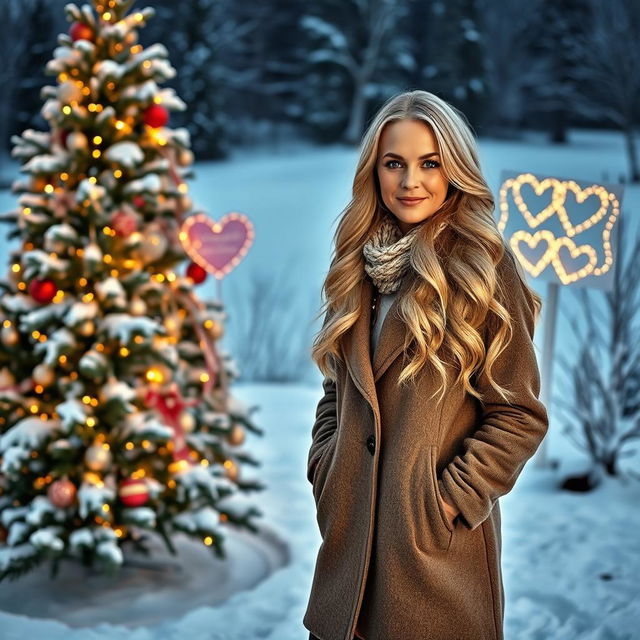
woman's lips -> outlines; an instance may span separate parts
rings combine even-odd
[[[412,206],[417,204],[423,201],[426,198],[398,198],[399,201],[406,206]]]

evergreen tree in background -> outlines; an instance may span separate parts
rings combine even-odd
[[[39,95],[41,89],[47,81],[44,71],[50,56],[51,44],[57,32],[54,26],[53,11],[47,0],[30,0],[29,10],[25,14],[25,31],[29,38],[24,47],[24,54],[20,56],[14,70],[17,78],[12,103],[15,108],[15,132],[20,131],[28,127],[40,127],[44,124],[38,112],[41,105]]]
[[[461,110],[476,129],[482,124],[487,106],[488,85],[486,75],[483,35],[477,20],[477,0],[451,0],[450,2],[410,3],[405,29],[410,33],[412,54],[416,62],[414,71],[408,76],[412,86],[435,93]]]
[[[540,6],[530,30],[534,35],[531,46],[531,58],[545,61],[541,82],[533,81],[529,88],[530,98],[529,107],[538,121],[541,115],[548,128],[550,140],[556,143],[567,143],[567,130],[575,119],[577,102],[582,102],[580,84],[585,81],[588,85],[593,80],[584,64],[584,56],[580,46],[582,40],[589,40],[590,33],[589,4],[578,0],[540,0]]]
[[[225,131],[227,125],[223,112],[223,90],[216,82],[216,77],[221,78],[223,73],[216,55],[215,34],[220,25],[222,16],[218,14],[221,3],[219,0],[192,0],[187,11],[180,11],[174,20],[180,23],[179,28],[175,30],[172,48],[182,58],[178,62],[182,78],[182,95],[187,104],[185,116],[186,125],[190,130],[193,151],[199,159],[221,158],[227,155]]]
[[[256,531],[253,519],[261,511],[243,502],[241,493],[265,488],[259,482],[241,479],[240,464],[259,465],[242,446],[247,430],[262,433],[250,419],[251,410],[231,396],[228,384],[239,376],[232,358],[215,345],[223,334],[224,308],[219,300],[205,305],[192,290],[207,274],[192,262],[182,277],[175,270],[187,258],[179,237],[180,224],[192,210],[186,182],[192,157],[187,129],[167,127],[171,112],[186,107],[172,89],[158,86],[175,75],[163,44],[144,47],[138,43],[138,31],[154,13],[150,7],[130,13],[132,0],[93,0],[93,6],[66,5],[70,34],[62,34],[46,73],[57,76],[57,85],[44,87],[42,114],[50,129],[47,133],[28,129],[14,139],[13,155],[21,161],[25,178],[13,184],[19,195],[19,209],[3,216],[20,245],[12,254],[0,306],[0,579],[21,575],[49,558],[54,575],[63,557],[113,572],[126,561],[123,551],[146,552],[148,534],[159,534],[174,554],[173,535],[182,530],[225,558],[223,526],[228,523]]]

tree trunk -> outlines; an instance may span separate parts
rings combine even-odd
[[[363,132],[364,121],[366,105],[365,89],[366,85],[366,80],[359,79],[354,82],[354,93],[351,105],[349,121],[344,136],[346,141],[351,144],[357,144]]]
[[[640,170],[638,165],[638,161],[634,130],[632,125],[630,125],[624,129],[624,135],[629,164],[630,181],[634,183],[640,182]]]
[[[617,469],[617,455],[615,451],[612,451],[603,462],[604,469],[608,475],[613,476],[618,476]]]

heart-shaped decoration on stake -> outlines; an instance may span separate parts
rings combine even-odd
[[[235,212],[226,214],[217,222],[212,220],[203,213],[192,215],[185,220],[180,229],[179,236],[182,246],[193,261],[220,280],[239,264],[248,251],[253,242],[254,234],[253,224],[246,215]]]

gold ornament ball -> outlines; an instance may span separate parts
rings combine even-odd
[[[100,444],[94,444],[87,449],[85,453],[85,463],[87,467],[93,471],[103,471],[111,465],[112,461],[112,455],[110,449],[104,447]]]
[[[212,336],[214,340],[219,340],[224,334],[224,327],[222,323],[213,320],[209,331]]]
[[[19,340],[19,335],[16,329],[12,326],[2,327],[1,337],[2,341],[5,346],[16,346]]]
[[[83,96],[81,88],[72,80],[68,80],[60,84],[58,91],[58,97],[62,103],[69,103],[73,101],[80,102]]]
[[[137,296],[131,301],[130,306],[130,311],[132,315],[138,316],[142,316],[146,314],[147,310],[147,305],[145,301],[141,297]]]
[[[68,134],[66,142],[67,149],[78,151],[84,151],[88,149],[88,140],[85,134],[79,131],[75,131]]]
[[[184,195],[180,197],[180,204],[183,210],[187,211],[191,210],[193,206],[193,202],[191,198],[188,196]]]
[[[228,438],[229,443],[233,445],[238,445],[242,444],[245,440],[245,431],[241,424],[235,423],[229,433]]]
[[[167,248],[167,240],[165,235],[159,230],[152,230],[145,234],[142,244],[138,249],[137,252],[144,261],[151,262],[157,260],[163,256]]]
[[[180,424],[185,432],[190,433],[194,430],[196,423],[195,418],[190,411],[183,411],[180,415]]]
[[[180,331],[182,324],[182,320],[178,314],[169,314],[165,319],[163,324],[171,336],[172,335],[177,333]]]
[[[194,156],[192,151],[188,149],[183,149],[178,152],[177,158],[178,164],[182,166],[188,166],[194,163]]]
[[[229,479],[235,482],[238,478],[239,474],[239,467],[234,461],[230,460],[226,460],[224,464],[224,475]]]
[[[86,320],[79,326],[78,332],[83,336],[88,337],[94,335],[95,331],[95,326],[92,320]]]
[[[55,374],[53,370],[49,365],[43,363],[38,365],[33,369],[32,376],[33,380],[38,384],[44,386],[48,386],[52,384],[55,379]]]

